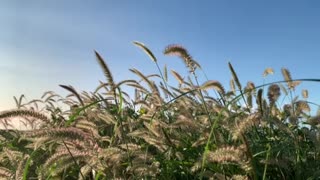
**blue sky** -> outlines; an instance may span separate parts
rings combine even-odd
[[[97,50],[105,59],[117,81],[135,77],[128,68],[137,68],[146,74],[157,73],[156,67],[141,50],[133,45],[132,41],[140,41],[147,45],[157,57],[161,66],[167,64],[169,69],[173,69],[186,76],[187,70],[182,62],[178,58],[165,56],[161,53],[168,44],[181,44],[188,49],[191,55],[201,64],[209,79],[219,80],[229,89],[228,82],[231,76],[227,64],[228,60],[232,63],[244,85],[249,80],[260,86],[263,82],[262,74],[265,68],[270,67],[274,68],[275,75],[267,78],[266,83],[282,79],[280,68],[284,67],[288,68],[294,78],[320,78],[319,68],[320,52],[320,4],[316,1],[236,1],[208,0],[196,1],[178,0],[172,1],[166,0],[158,1],[142,0],[138,1],[124,0],[69,1],[59,0],[52,1],[32,0],[28,1],[6,0],[0,5],[0,82],[1,86],[0,97],[0,110],[14,107],[13,96],[26,95],[29,100],[40,97],[46,90],[52,90],[60,94],[67,94],[58,84],[73,85],[77,90],[93,91],[100,81],[105,79],[95,59],[93,49]],[[301,87],[309,89],[313,101],[319,101],[320,84],[314,83],[303,83]]]

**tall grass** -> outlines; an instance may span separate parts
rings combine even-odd
[[[162,71],[155,56],[147,46],[139,42],[133,42],[148,55],[159,71],[155,74],[146,75],[136,69],[129,70],[141,80],[130,79],[115,83],[110,68],[99,53],[95,52],[96,58],[106,78],[106,82],[101,82],[94,92],[80,92],[68,85],[59,85],[71,94],[63,98],[51,91],[45,92],[41,99],[24,102],[24,96],[15,99],[18,109],[0,112],[0,120],[6,127],[10,127],[10,120],[14,117],[23,119],[28,129],[24,131],[4,129],[0,131],[0,178],[12,179],[174,179],[317,179],[320,175],[320,136],[319,131],[320,115],[310,115],[311,105],[318,105],[308,100],[308,91],[304,89],[301,96],[294,96],[296,87],[305,81],[319,82],[319,79],[292,79],[288,69],[282,68],[283,80],[257,86],[249,80],[245,87],[241,84],[235,68],[228,63],[232,77],[229,92],[218,80],[210,80],[199,82],[197,72],[201,67],[184,47],[177,45],[169,45],[164,51],[164,55],[174,55],[180,57],[189,71],[188,77],[184,77],[174,70],[170,71],[177,82],[169,82],[167,66]],[[129,94],[123,91],[125,85],[134,89],[135,94]],[[263,76],[273,73],[272,68],[267,68]],[[281,101],[281,97],[289,97],[290,102]]]

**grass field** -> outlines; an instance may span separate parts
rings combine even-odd
[[[17,109],[0,112],[0,119],[3,126],[10,127],[10,118],[23,118],[28,130],[0,130],[0,178],[11,179],[160,179],[307,179],[317,179],[320,175],[320,136],[319,132],[320,115],[310,115],[310,105],[318,105],[308,101],[308,91],[296,92],[295,88],[303,81],[320,81],[316,79],[307,79],[293,80],[288,69],[282,68],[283,79],[277,82],[256,86],[251,80],[245,85],[241,84],[234,67],[228,63],[232,77],[228,91],[218,80],[199,81],[197,74],[201,67],[183,46],[170,45],[164,49],[164,55],[180,56],[189,72],[189,77],[183,77],[176,71],[160,68],[157,59],[147,47],[140,42],[133,43],[147,54],[158,69],[158,73],[147,75],[136,69],[129,70],[141,80],[131,79],[115,82],[110,69],[98,52],[95,52],[96,58],[107,80],[99,84],[94,92],[79,92],[70,85],[59,85],[71,94],[64,98],[51,91],[45,92],[41,99],[24,102],[22,96],[16,99]],[[131,88],[136,92],[132,95],[123,91],[123,87]],[[268,67],[263,73],[266,77],[274,71]],[[279,102],[279,97],[286,97],[290,101],[283,103]],[[177,81],[169,82],[167,76],[171,75]]]

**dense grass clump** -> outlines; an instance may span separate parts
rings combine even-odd
[[[177,45],[170,45],[165,49],[164,54],[177,56],[182,59],[189,71],[188,78],[171,69],[171,74],[177,81],[175,86],[171,86],[168,80],[168,71],[166,66],[162,72],[154,55],[143,43],[133,42],[149,56],[158,69],[158,74],[146,75],[136,69],[130,69],[140,80],[127,80],[115,82],[111,71],[100,54],[95,52],[96,58],[106,77],[106,82],[101,82],[94,92],[79,92],[71,86],[59,85],[71,94],[64,98],[49,90],[39,99],[24,103],[23,96],[16,100],[17,109],[0,112],[0,121],[6,127],[10,127],[10,119],[21,118],[28,130],[0,130],[0,178],[11,179],[159,179],[304,179],[317,179],[320,175],[320,136],[319,131],[320,115],[311,116],[311,109],[307,90],[302,90],[302,96],[294,96],[296,87],[303,81],[320,81],[316,79],[292,79],[289,70],[284,68],[281,71],[284,77],[283,81],[256,86],[250,80],[246,86],[242,85],[232,64],[228,63],[232,77],[229,91],[218,81],[212,79],[200,83],[197,74],[201,67],[184,47]],[[135,89],[132,97],[121,89],[125,86]],[[264,73],[264,77],[274,72],[269,68]],[[288,100],[279,102],[280,96]]]

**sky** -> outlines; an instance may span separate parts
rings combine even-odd
[[[159,1],[141,0],[137,1],[127,0],[97,0],[93,1],[85,0],[80,1],[72,0],[67,1],[61,0],[50,1],[36,0],[23,1],[13,0],[1,0],[0,14],[0,111],[10,109],[15,107],[13,96],[19,97],[22,93],[30,100],[40,98],[45,91],[51,90],[63,95],[68,94],[58,84],[71,85],[80,91],[94,91],[99,84],[99,80],[105,81],[104,75],[95,59],[94,50],[98,51],[103,57],[111,70],[116,81],[130,79],[136,77],[127,69],[136,68],[146,74],[158,73],[155,65],[142,50],[134,46],[132,42],[137,41],[141,42],[151,49],[162,67],[166,64],[169,70],[173,69],[184,75],[189,73],[180,59],[163,55],[163,51],[168,44],[182,44],[201,65],[209,79],[221,81],[229,90],[229,82],[231,75],[227,63],[231,62],[242,83],[252,81],[257,85],[282,79],[281,72],[282,67],[288,68],[293,78],[320,78],[320,22],[320,2],[315,0],[301,1],[290,0],[286,1],[271,0],[267,1],[245,0],[241,1],[231,0],[203,0],[199,1],[179,0],[163,0]],[[308,90],[312,100],[320,103],[320,83],[305,83],[300,86]],[[268,67],[275,69],[275,74],[264,79],[261,74]],[[170,83],[175,83],[173,78]]]

